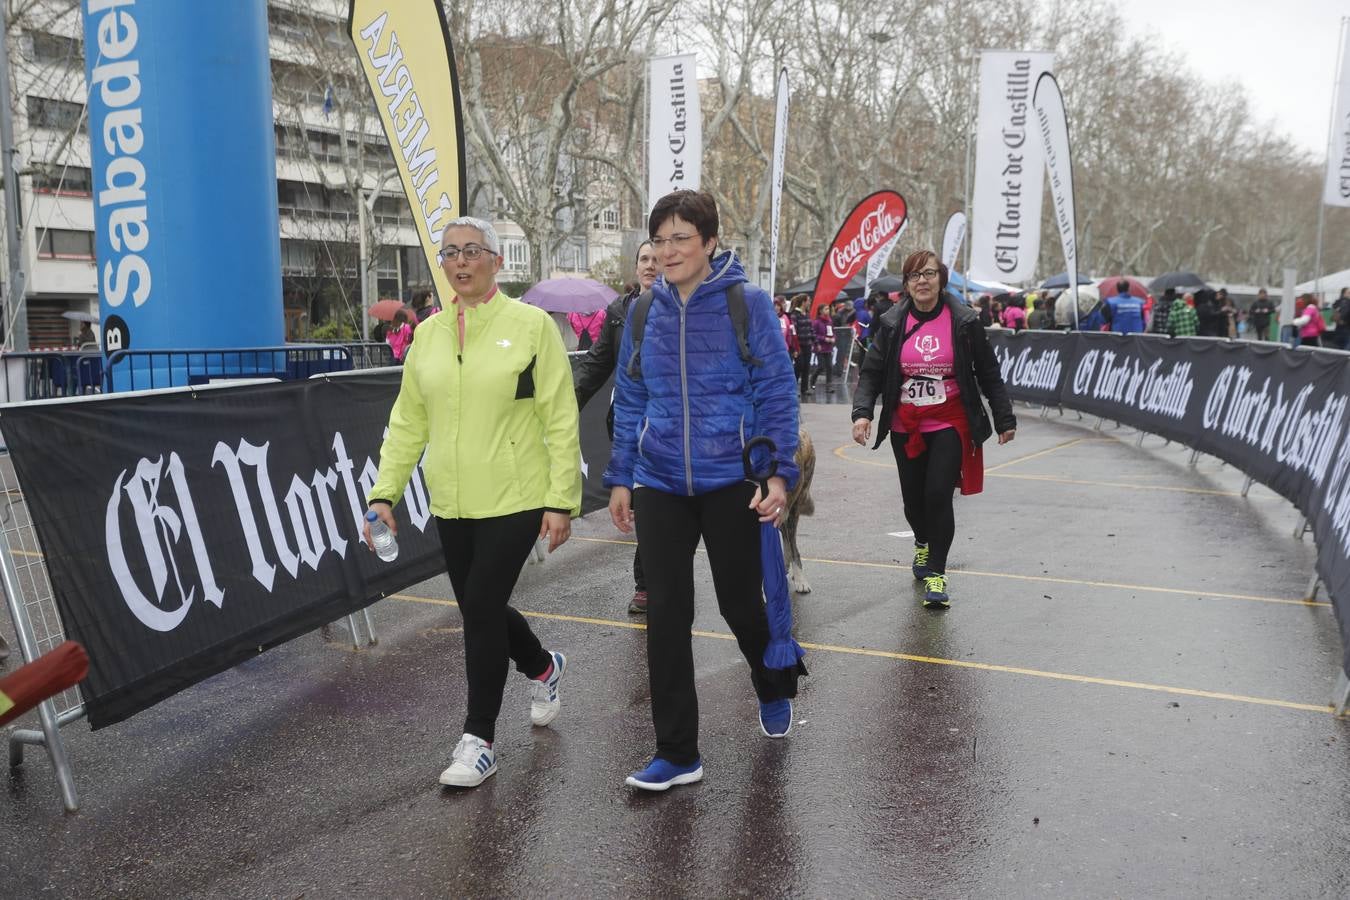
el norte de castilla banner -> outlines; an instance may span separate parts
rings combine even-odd
[[[1350,674],[1350,355],[1323,351],[1291,350],[1278,344],[1090,332],[1010,331],[995,329],[988,334],[1011,398],[1082,411],[1187,445],[1229,463],[1286,499],[1308,518],[1317,547],[1316,569],[1332,600],[1341,632],[1343,669]]]
[[[685,54],[653,58],[649,61],[648,90],[649,97],[648,142],[648,209],[669,192],[681,189],[698,190],[701,182],[702,137],[701,112],[695,54]]]
[[[1052,70],[1053,54],[1044,52],[989,50],[981,52],[975,170],[971,208],[969,277],[976,281],[1019,282],[1033,278],[1039,249],[1045,157],[1033,110],[1033,93],[1039,74]]]
[[[93,729],[118,722],[208,677],[445,570],[445,561],[419,467],[394,511],[400,553],[395,563],[383,563],[361,543],[366,497],[377,476],[379,452],[401,375],[383,370],[265,385],[207,387],[8,406],[3,410],[3,433],[40,543],[64,633],[87,648],[91,669],[81,688]],[[609,493],[601,481],[610,451],[605,404],[596,402],[580,413],[584,513],[606,507]]]
[[[350,0],[348,30],[369,85],[401,179],[438,296],[449,299],[454,293],[436,258],[444,223],[467,213],[466,157],[458,77],[448,28],[437,0]]]

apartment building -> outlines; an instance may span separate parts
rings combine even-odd
[[[361,80],[345,30],[346,0],[272,0],[268,3],[283,293],[288,339],[308,336],[319,323],[339,321],[360,328],[361,229],[365,225],[370,269],[367,298],[407,297],[416,286],[431,284],[426,260],[368,89]],[[8,32],[19,179],[29,347],[71,346],[81,323],[65,314],[98,314],[90,148],[85,111],[84,52],[78,3],[68,0],[39,0],[25,9]],[[589,223],[562,222],[569,234],[547,268],[553,276],[585,276],[596,270],[615,271],[624,238],[618,203],[597,213]],[[472,211],[493,220],[503,240],[503,282],[527,280],[531,250],[519,227],[506,218],[499,196],[489,183],[472,184],[479,171],[471,165]]]

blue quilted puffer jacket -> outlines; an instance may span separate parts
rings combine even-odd
[[[745,284],[750,352],[762,365],[743,363],[727,307],[726,288],[746,279],[740,262],[729,250],[713,258],[711,275],[695,289],[685,305],[676,298],[675,289],[661,277],[652,288],[654,297],[645,325],[638,379],[627,374],[633,349],[630,326],[624,328],[616,370],[614,444],[603,482],[605,486],[648,487],[672,494],[692,496],[722,488],[745,480],[741,453],[746,440],[765,434],[777,445],[778,474],[786,479],[790,490],[800,474],[793,458],[798,444],[798,403],[793,369],[769,295],[757,286]],[[756,469],[767,467],[768,453],[757,453]]]

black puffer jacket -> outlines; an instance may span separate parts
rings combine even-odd
[[[607,308],[606,317],[599,336],[579,362],[574,372],[574,386],[579,410],[584,407],[599,388],[603,386],[614,372],[622,334],[630,307],[642,291],[638,289],[612,301]],[[613,407],[608,411],[607,424],[611,440],[613,436]]]
[[[956,378],[967,415],[973,440],[979,446],[994,434],[1014,430],[1017,423],[998,363],[976,310],[943,296],[951,313]],[[912,301],[907,296],[881,317],[861,369],[851,419],[873,419],[878,395],[882,398],[881,418],[877,425],[875,450],[889,433],[902,382],[899,364],[899,343]],[[993,410],[993,425],[979,396],[982,392]]]

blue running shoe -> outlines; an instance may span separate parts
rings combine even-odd
[[[926,592],[923,605],[928,608],[946,609],[951,605],[947,592],[947,580],[944,574],[933,574],[923,579]]]
[[[916,581],[922,581],[933,574],[928,565],[929,557],[929,548],[927,544],[915,544],[914,555],[912,565],[912,572]]]
[[[792,705],[790,700],[783,699],[766,703],[760,702],[759,721],[762,733],[767,737],[774,738],[781,738],[786,736],[790,730],[792,723]]]
[[[703,768],[700,759],[687,766],[679,766],[658,757],[650,762],[647,767],[628,776],[625,781],[627,785],[649,791],[664,791],[674,786],[699,782],[703,777]]]

